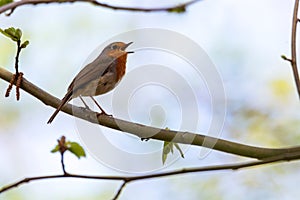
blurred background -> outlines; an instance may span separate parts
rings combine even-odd
[[[23,31],[23,39],[28,39],[31,44],[21,53],[20,71],[24,72],[26,78],[48,92],[60,98],[65,94],[68,85],[95,48],[115,35],[139,28],[162,28],[174,31],[187,36],[201,46],[214,63],[223,80],[227,104],[227,113],[221,138],[257,146],[280,148],[299,144],[299,105],[290,65],[279,57],[283,54],[290,56],[290,42],[292,14],[294,1],[272,0],[258,1],[216,0],[199,2],[187,8],[187,12],[180,14],[163,12],[153,13],[115,11],[82,3],[70,4],[29,5],[18,8],[10,17],[0,15],[0,28],[17,27]],[[22,91],[21,100],[16,102],[13,89],[10,98],[3,98],[8,82],[0,81],[0,144],[0,185],[3,186],[26,177],[61,173],[60,159],[59,154],[51,154],[50,150],[56,145],[56,140],[63,134],[70,140],[80,142],[72,117],[60,113],[52,125],[45,124],[55,109],[46,106],[38,100]],[[129,184],[122,193],[120,199],[245,199],[290,199],[298,194],[299,161],[287,163],[275,164],[236,171],[226,171],[190,174],[140,181]],[[87,199],[111,199],[116,192],[121,183],[114,181],[103,181],[76,179],[59,179],[33,182],[1,194],[0,199],[64,199],[68,200]],[[247,159],[213,151],[204,158],[199,158],[200,147],[191,147],[185,153],[185,159],[180,159],[163,170],[167,170],[239,162]],[[66,154],[65,162],[67,170],[71,173],[109,175],[134,175],[114,170],[95,159],[87,152],[87,158],[78,160],[74,155]],[[15,44],[1,34],[0,39],[0,66],[14,72]],[[175,4],[183,1],[132,1],[114,1],[115,5],[158,7]],[[152,145],[163,145],[163,142],[143,143],[135,139],[142,151]],[[115,133],[114,138],[119,141],[122,137]],[[143,116],[135,121],[142,123]],[[106,109],[104,94],[103,101]]]

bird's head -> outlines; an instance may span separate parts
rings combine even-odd
[[[130,42],[126,44],[127,43],[119,42],[115,42],[110,44],[104,48],[103,53],[105,53],[105,55],[116,58],[120,56],[126,55],[130,53],[135,53],[132,51],[126,51],[126,48],[134,42]]]

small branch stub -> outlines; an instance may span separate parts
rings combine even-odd
[[[281,55],[281,57],[284,61],[285,60],[289,62],[292,63],[292,59],[288,58],[284,55]]]

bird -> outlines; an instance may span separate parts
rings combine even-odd
[[[70,84],[65,95],[62,99],[60,104],[50,118],[47,123],[51,123],[62,108],[66,103],[75,98],[79,97],[82,101],[87,109],[89,109],[87,105],[83,100],[82,96],[88,96],[94,101],[101,111],[101,115],[102,114],[108,115],[101,107],[93,97],[106,93],[114,89],[124,76],[126,71],[126,67],[127,55],[135,52],[131,51],[126,51],[126,48],[134,42],[125,43],[123,42],[113,42],[105,47],[97,58],[93,61],[85,66],[75,77]]]

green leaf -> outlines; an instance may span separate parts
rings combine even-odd
[[[170,153],[171,149],[170,147],[170,143],[165,141],[164,140],[163,153],[167,154]]]
[[[164,164],[167,158],[167,154],[163,154],[162,157],[162,161],[164,166]]]
[[[169,143],[171,153],[173,154],[174,152],[174,150],[173,145],[174,147],[173,143]]]
[[[0,29],[0,31],[4,35],[12,39],[13,41],[17,41],[20,40],[20,37],[19,36],[22,35],[22,32],[20,32],[20,29],[17,29],[17,30],[14,27],[11,27],[4,30]],[[19,30],[18,32],[17,30]]]
[[[284,55],[281,55],[281,58],[285,60],[288,58]]]
[[[85,157],[86,155],[84,149],[83,150],[82,146],[75,142],[67,142],[68,150],[80,159],[81,157]]]
[[[174,143],[174,145],[178,151],[179,151],[182,158],[184,158],[184,154],[180,147],[177,143]]]
[[[182,158],[184,158],[184,154],[180,147],[177,143],[169,142],[164,141],[163,150],[162,156],[162,160],[163,164],[164,164],[166,160],[169,153],[171,152],[173,155],[174,151],[174,145],[175,147],[178,151],[179,151]],[[170,130],[167,126],[165,129],[166,130]]]
[[[184,154],[180,147],[177,143],[170,142],[166,142],[166,140],[164,143],[162,156],[162,160],[163,164],[164,164],[167,158],[168,154],[172,153],[173,155],[174,151],[174,145],[175,147],[179,152],[182,158],[184,158]]]
[[[18,27],[15,32],[15,37],[19,40],[20,40],[22,36],[22,32]]]
[[[172,143],[164,141],[162,156],[162,160],[163,164],[164,164],[167,158],[168,155],[172,150],[173,152],[172,147]]]
[[[9,35],[6,30],[8,29],[2,30],[4,29],[0,29],[0,32],[4,35],[8,37],[10,37],[10,33]]]
[[[168,9],[168,12],[181,13],[187,12],[186,11],[186,7],[184,6],[180,6],[170,9]]]
[[[26,41],[22,43],[21,48],[26,48],[28,46],[29,42],[27,39]]]
[[[13,0],[0,0],[0,7],[9,3],[13,2]]]
[[[59,151],[60,150],[60,146],[58,145],[56,145],[51,151],[51,153],[55,153]]]
[[[14,27],[11,27],[4,30],[4,31],[7,35],[8,36],[12,38],[12,39],[15,38],[16,38],[15,35],[16,31]]]

